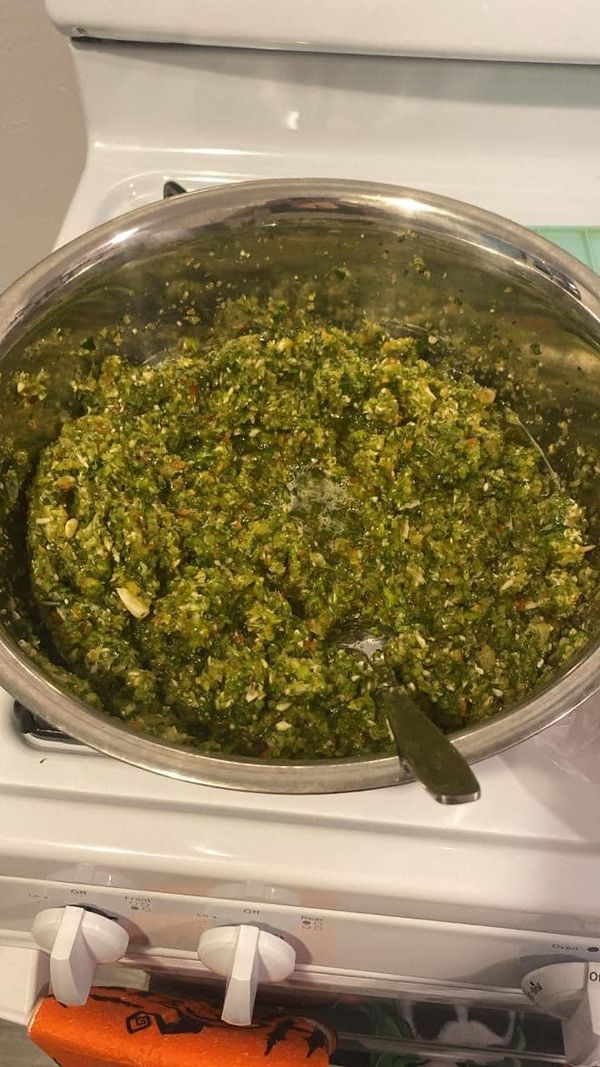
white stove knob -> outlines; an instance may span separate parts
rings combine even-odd
[[[115,921],[104,916],[75,906],[44,910],[38,914],[33,924],[32,933],[37,943],[50,954],[50,975],[52,991],[57,1000],[64,1005],[81,1005],[86,1002],[98,963],[112,963],[118,961],[126,952],[129,940],[126,930]]]
[[[523,980],[522,987],[527,996],[542,1009],[561,1019],[566,1061],[572,1067],[598,1067],[600,1063],[600,965],[582,962],[565,962],[545,966],[528,973]]]
[[[198,947],[199,958],[208,968],[220,975],[228,978],[222,1014],[222,1019],[231,1025],[247,1026],[251,1024],[257,988],[260,982],[281,982],[292,973],[295,963],[295,950],[286,942],[277,936],[250,925],[215,927],[202,934]]]

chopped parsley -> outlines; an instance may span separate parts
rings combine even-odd
[[[582,610],[596,588],[584,511],[559,484],[540,452],[496,391],[441,359],[428,360],[419,337],[394,337],[374,323],[355,330],[324,326],[279,300],[261,307],[244,304],[230,339],[204,347],[188,343],[157,366],[133,365],[115,354],[77,386],[81,412],[65,421],[57,437],[43,448],[29,491],[28,533],[31,587],[56,660],[85,681],[106,710],[151,735],[211,751],[278,759],[344,757],[390,751],[389,730],[376,698],[393,671],[436,722],[450,731],[492,716],[538,687],[589,640]],[[383,654],[370,661],[340,645],[339,636],[352,623],[391,635]],[[41,395],[46,382],[20,377],[18,390],[25,399]]]

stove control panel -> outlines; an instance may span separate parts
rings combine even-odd
[[[226,978],[235,956],[232,934],[223,935],[223,928],[251,927],[275,940],[264,937],[249,950],[245,941],[245,974],[256,968],[257,981],[276,981],[277,969],[267,946],[276,945],[297,981],[331,979],[338,985],[343,977],[370,976],[389,983],[405,978],[436,983],[460,983],[472,986],[520,990],[524,975],[538,967],[563,961],[594,962],[600,952],[600,936],[572,935],[503,927],[303,907],[298,899],[286,904],[262,900],[232,899],[233,885],[227,882],[227,895],[204,897],[170,893],[151,893],[109,885],[90,885],[0,877],[0,947],[18,944],[35,946],[38,932],[49,920],[35,917],[60,908],[61,943],[68,948],[60,950],[71,960],[63,966],[73,968],[73,953],[110,952],[103,939],[110,941],[113,960],[124,952],[123,961],[129,965],[165,973],[180,971],[201,975],[212,969]],[[227,952],[215,963],[212,938],[231,938]],[[103,935],[90,933],[93,913],[101,913]],[[86,913],[78,927],[70,908]],[[58,931],[49,953],[57,952]],[[46,947],[53,940],[46,931]]]

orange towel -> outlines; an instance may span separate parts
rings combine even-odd
[[[307,1019],[289,1016],[257,1014],[252,1026],[244,1029],[231,1027],[221,1021],[218,1010],[206,1001],[151,994],[120,988],[94,988],[83,1007],[64,1007],[50,995],[42,1001],[29,1028],[30,1038],[61,1067],[215,1067],[301,1067],[310,1058],[311,1067],[327,1067],[335,1036],[325,1026]]]

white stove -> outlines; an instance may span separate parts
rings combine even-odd
[[[101,913],[126,928],[130,939],[121,964],[167,975],[207,976],[198,939],[213,927],[257,927],[280,936],[295,950],[296,962],[286,987],[394,996],[527,1006],[520,982],[531,968],[558,961],[600,961],[600,700],[583,708],[544,734],[478,766],[483,799],[454,809],[437,806],[418,784],[354,794],[294,797],[237,793],[158,777],[59,740],[47,740],[18,729],[10,697],[0,700],[0,960],[23,980],[0,982],[0,1015],[22,1020],[48,972],[31,930],[40,912],[70,907]],[[344,14],[339,5],[306,3],[288,21],[271,5],[227,5],[204,5],[201,14],[184,1],[140,6],[129,0],[113,6],[94,0],[48,0],[49,11],[64,31],[79,38],[72,46],[82,89],[89,139],[86,168],[60,233],[59,244],[128,209],[159,199],[168,179],[190,189],[255,177],[350,177],[392,182],[458,197],[532,226],[592,227],[600,222],[600,65],[600,29],[597,5],[579,0],[579,20],[561,40],[557,12],[540,24],[543,5],[530,0],[530,29],[507,17],[495,36],[488,5],[465,0],[463,45],[442,44],[443,2],[424,5],[440,16],[428,38],[410,4],[402,27],[386,3],[376,4],[362,27],[356,10],[346,33],[335,29]]]

